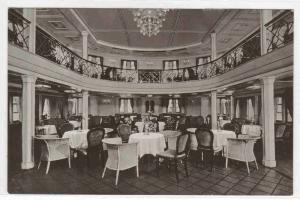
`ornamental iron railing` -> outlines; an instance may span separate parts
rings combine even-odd
[[[292,41],[293,41],[294,27],[294,19],[293,12],[291,11],[286,11],[277,17],[276,17],[269,22],[265,26],[268,32],[267,39],[267,52],[269,52],[273,51],[273,50],[284,46]]]
[[[26,50],[29,50],[29,35],[30,21],[25,18],[20,14],[13,9],[9,9],[8,16],[8,42],[12,44],[16,45]]]
[[[75,72],[91,78],[115,81],[138,83],[162,83],[177,82],[208,79],[225,73],[238,67],[242,64],[261,56],[260,41],[260,31],[259,29],[215,60],[200,65],[184,68],[165,70],[145,70],[125,69],[107,66],[89,61],[81,57],[37,26],[36,31],[36,54],[37,54],[66,68]],[[265,25],[270,34],[268,52],[286,45],[293,40],[293,13],[290,11],[286,11]],[[9,25],[8,29],[9,35],[9,42],[28,50],[28,35],[26,32],[29,26],[30,22],[15,11],[10,9],[9,14]]]

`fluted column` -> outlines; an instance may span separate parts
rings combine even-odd
[[[24,169],[30,169],[34,167],[33,144],[33,137],[35,134],[35,87],[36,77],[28,75],[23,75],[22,78],[23,85],[22,90],[22,159],[21,168]]]
[[[88,129],[88,109],[89,99],[89,95],[88,91],[84,90],[82,92],[83,99],[82,97],[82,115],[83,119],[82,124],[82,129]]]
[[[275,144],[274,123],[275,123],[274,116],[274,84],[275,78],[273,77],[266,77],[261,80],[262,82],[262,107],[263,137],[263,165],[267,166],[268,167],[276,167],[275,152]]]
[[[83,44],[82,49],[82,57],[85,59],[87,59],[88,55],[88,32],[86,31],[82,31],[82,46]]]
[[[211,94],[211,117],[212,129],[217,129],[217,91],[212,91]]]
[[[269,22],[272,18],[272,10],[268,9],[269,10],[261,10],[260,13],[260,30],[261,38],[260,36],[261,42],[261,55],[263,55],[267,53],[268,43],[268,39],[269,35],[265,26],[265,24]]]
[[[234,98],[232,94],[230,97],[230,119],[232,120],[234,117]]]

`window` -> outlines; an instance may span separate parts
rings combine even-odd
[[[146,111],[146,113],[149,112],[153,113],[154,111],[154,106],[155,104],[153,100],[149,101],[148,99],[145,103]]]
[[[18,96],[13,96],[12,101],[12,120],[13,122],[18,121],[20,121],[20,97]]]
[[[282,97],[276,97],[275,100],[275,106],[276,104],[275,110],[276,108],[275,112],[276,120],[278,121],[282,121],[283,119],[283,107],[282,103],[283,103],[282,101]]]
[[[133,113],[133,99],[131,98],[120,98],[120,103],[119,101],[120,108],[119,106],[120,110],[119,108],[120,113]]]
[[[177,60],[167,60],[163,61],[163,69],[166,70],[178,70],[179,68],[179,61]]]
[[[121,69],[124,69],[137,70],[137,61],[135,60],[126,60],[122,59],[121,62]]]
[[[177,113],[181,112],[181,109],[179,103],[179,99],[175,99],[171,98],[170,100],[169,98],[167,109],[167,113]]]
[[[205,56],[201,57],[197,57],[196,60],[196,65],[201,65],[207,63],[211,61],[211,56]]]
[[[97,64],[102,66],[103,64],[103,57],[94,55],[88,55],[88,60],[92,62],[97,63]]]

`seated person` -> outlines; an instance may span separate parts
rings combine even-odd
[[[125,118],[124,119],[124,123],[130,125],[131,127],[131,132],[134,133],[138,133],[138,128],[131,119],[132,118],[127,117]]]

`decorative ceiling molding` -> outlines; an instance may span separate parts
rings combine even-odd
[[[102,40],[98,40],[94,35],[91,30],[88,26],[81,18],[74,9],[70,9],[72,14],[74,15],[74,16],[81,24],[93,39],[94,41],[100,45],[124,50],[133,51],[172,51],[185,48],[189,48],[198,46],[202,44],[202,42],[200,42],[193,44],[181,46],[166,48],[148,48],[134,47],[130,47],[126,46],[118,45],[108,42]]]

